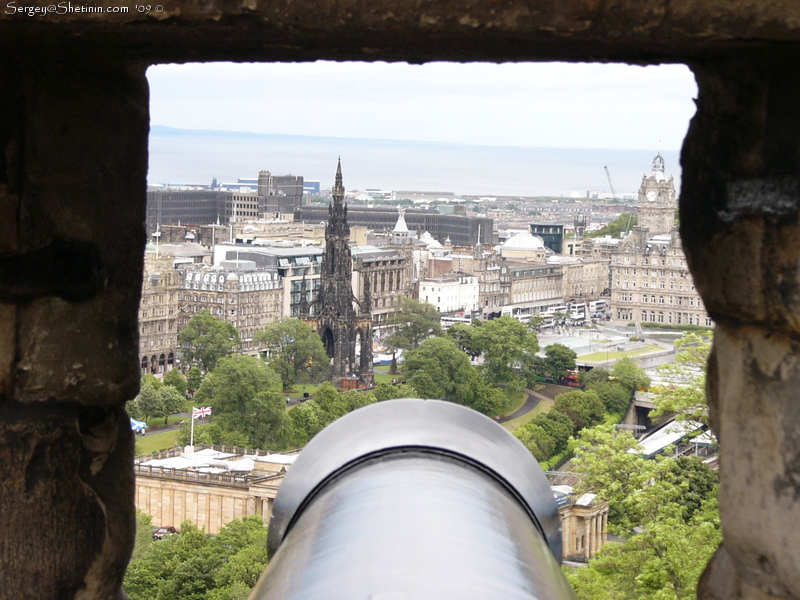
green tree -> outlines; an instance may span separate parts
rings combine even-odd
[[[613,221],[597,230],[588,232],[585,233],[585,237],[601,237],[609,235],[615,238],[619,237],[620,233],[627,231],[637,225],[637,216],[627,212],[624,212]]]
[[[533,455],[539,462],[544,461],[551,457],[555,453],[556,443],[555,439],[539,425],[532,422],[528,422],[513,433]]]
[[[186,382],[189,390],[196,391],[200,386],[203,380],[203,374],[201,370],[198,366],[192,366],[189,370],[186,377]]]
[[[172,387],[182,394],[187,391],[187,383],[186,379],[179,369],[173,368],[168,371],[164,376],[163,381],[163,385]]]
[[[213,371],[219,359],[232,354],[241,344],[239,334],[233,324],[218,319],[212,316],[209,310],[203,310],[191,318],[178,334],[178,339],[185,360],[192,362],[198,361],[207,372]]]
[[[606,417],[606,410],[600,398],[596,392],[590,390],[586,391],[581,391],[577,390],[556,395],[553,410],[561,412],[569,416],[573,420],[575,433],[585,427],[590,427],[601,422]]]
[[[413,385],[409,384],[401,384],[379,383],[373,391],[375,397],[377,401],[381,401],[399,398],[416,398],[420,397]]]
[[[500,390],[490,387],[480,376],[466,354],[457,348],[453,342],[445,338],[431,338],[426,340],[416,349],[407,354],[403,372],[407,380],[422,398],[442,399],[467,406],[488,415],[500,414],[507,408],[509,401],[507,396]]]
[[[702,508],[703,504],[715,497],[719,487],[720,480],[718,471],[712,469],[700,459],[695,457],[679,457],[671,461],[672,473],[677,482],[685,484],[685,488],[680,497],[680,503],[683,508],[683,518],[687,522],[694,517],[695,513]]]
[[[271,324],[263,331],[256,334],[255,338],[258,343],[267,348],[269,356],[267,360],[269,366],[279,374],[283,382],[284,389],[289,389],[297,382],[318,382],[329,373],[330,361],[319,335],[305,322],[295,318],[289,318]]]
[[[193,444],[221,445],[226,445],[238,447],[246,447],[250,446],[250,440],[244,433],[222,428],[217,422],[194,426],[194,433]],[[192,440],[191,431],[191,421],[185,421],[179,426],[178,430],[177,445],[184,446],[190,445]]]
[[[481,349],[476,346],[473,339],[474,333],[481,325],[482,321],[477,321],[471,324],[461,323],[454,323],[446,332],[446,337],[454,342],[458,348],[470,356],[471,359],[476,359],[481,353]]]
[[[507,386],[513,390],[520,390],[524,381],[522,373],[535,364],[536,354],[539,349],[538,340],[534,331],[518,320],[508,316],[488,321],[477,328],[473,335],[474,345],[481,351],[484,361],[481,373],[490,384]]]
[[[705,502],[703,507],[689,523],[671,513],[669,505],[664,505],[664,513],[642,527],[642,531],[619,544],[608,544],[583,568],[566,570],[567,577],[579,600],[639,600],[643,598],[654,598],[660,600],[694,600],[699,578],[722,539],[716,501]]]
[[[289,417],[293,425],[294,439],[293,446],[298,447],[303,446],[320,431],[329,424],[340,417],[352,411],[378,401],[373,393],[366,393],[354,390],[341,393],[329,382],[325,382],[318,388],[314,398],[305,402],[301,405],[293,408],[289,411]]]
[[[577,354],[567,346],[557,343],[549,345],[545,349],[545,359],[544,364],[547,374],[559,380],[575,369]]]
[[[572,420],[565,414],[559,411],[551,410],[546,413],[538,415],[530,422],[540,427],[554,440],[555,444],[553,454],[559,453],[565,450],[571,437],[573,428]]]
[[[146,422],[150,417],[166,417],[168,414],[159,388],[148,380],[145,380],[141,386],[137,401],[138,405],[138,412]]]
[[[442,335],[440,323],[441,316],[438,310],[433,305],[404,296],[398,296],[395,306],[395,312],[389,314],[386,322],[392,332],[385,340],[387,345],[395,349],[411,350],[418,347],[425,340],[430,337],[437,337]]]
[[[195,397],[197,403],[213,405],[215,419],[223,430],[229,430],[245,434],[249,447],[260,448],[283,449],[289,442],[291,435],[291,424],[285,410],[286,400],[282,393],[281,379],[259,359],[254,357],[238,355],[220,359],[218,366],[212,374],[207,375]]]
[[[165,420],[165,424],[167,424],[168,416],[177,413],[184,411],[186,398],[177,390],[173,387],[168,385],[164,385],[157,392],[158,396],[163,406]]]
[[[628,389],[631,393],[641,389],[647,389],[650,384],[650,379],[634,360],[628,357],[624,357],[616,361],[611,371],[611,375],[614,380]]]
[[[607,369],[600,367],[596,367],[588,371],[581,371],[579,378],[580,383],[588,388],[597,383],[609,382],[610,377],[610,373]]]
[[[675,414],[678,420],[689,420],[709,425],[708,405],[705,397],[706,369],[712,343],[695,333],[687,333],[674,344],[677,351],[674,363],[662,365],[659,369],[662,378],[670,383],[658,390],[654,400],[656,407],[651,414],[653,419],[669,414]]]
[[[609,413],[623,413],[628,410],[632,397],[631,390],[620,384],[607,381],[588,384],[585,389],[596,392]]]
[[[148,524],[146,535],[137,538],[136,546],[122,586],[132,600],[244,600],[267,565],[266,542],[267,530],[259,516],[249,516],[226,524],[215,537],[209,536],[187,521],[181,524],[179,534],[165,536],[162,540],[153,542]]]
[[[126,404],[126,411],[129,417],[140,421],[144,420],[144,414],[142,413],[140,405],[138,401],[138,395],[135,399],[129,400]]]
[[[469,404],[473,391],[478,379],[477,373],[470,363],[469,357],[462,351],[458,349],[452,341],[444,338],[432,338],[425,341],[416,349],[407,353],[403,371],[407,380],[424,398],[439,398],[465,405]]]

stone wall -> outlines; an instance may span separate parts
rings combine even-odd
[[[139,471],[136,478],[136,494],[135,499],[137,509],[153,516],[152,525],[159,527],[175,526],[177,529],[184,520],[189,520],[199,527],[204,527],[207,533],[216,534],[230,521],[252,515],[261,515],[267,524],[271,515],[273,501],[282,477],[272,482],[269,490],[250,489],[248,485],[237,485],[223,481],[219,483],[185,480],[174,477],[162,476],[152,476]]]
[[[147,65],[159,62],[227,60],[539,60],[685,62],[693,69],[699,85],[698,108],[682,152],[681,235],[693,277],[718,330],[708,379],[714,427],[721,441],[721,504],[724,541],[701,582],[700,598],[797,598],[800,594],[800,405],[795,394],[800,382],[800,131],[797,47],[800,42],[800,4],[781,0],[607,0],[541,0],[410,2],[406,0],[269,2],[171,1],[162,12],[140,13],[126,0],[129,13],[53,13],[32,17],[0,11],[0,384],[0,504],[3,508],[0,598],[114,598],[134,541],[133,439],[122,407],[138,390],[136,318],[142,271],[148,120]]]

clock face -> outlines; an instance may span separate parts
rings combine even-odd
[[[652,191],[647,192],[647,199],[652,202],[653,201],[655,201],[657,197],[657,192],[650,190]]]

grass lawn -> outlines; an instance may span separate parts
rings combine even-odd
[[[304,398],[304,393],[308,393],[313,396],[316,392],[320,384],[312,384],[294,384],[292,393],[286,393],[287,396],[295,398]]]
[[[542,399],[534,409],[526,414],[518,418],[501,424],[505,428],[512,433],[517,429],[530,421],[538,415],[549,411],[552,407],[554,403],[553,400],[549,400]]]
[[[376,385],[380,383],[391,383],[392,379],[395,379],[403,376],[399,374],[393,375],[386,373],[378,372],[374,372],[374,380]]]
[[[144,455],[172,448],[175,444],[177,440],[179,431],[177,430],[166,431],[161,433],[156,433],[145,436],[136,436],[135,442],[136,444],[136,455]],[[195,424],[195,431],[209,424]]]
[[[577,357],[578,362],[604,362],[608,360],[611,360],[643,354],[664,349],[654,345],[648,345],[644,348],[623,352],[609,352],[607,353],[603,351]]]
[[[173,430],[161,433],[144,436],[136,436],[136,455],[145,455],[171,448],[175,445],[178,434],[178,430]]]
[[[164,417],[155,417],[147,420],[148,425],[152,431],[165,425],[164,421]],[[167,424],[174,424],[178,423],[182,421],[188,421],[188,417],[175,414],[167,417]]]

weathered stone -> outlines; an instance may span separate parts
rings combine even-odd
[[[0,305],[0,503],[3,519],[0,549],[1,598],[107,598],[116,596],[132,541],[132,441],[121,406],[135,392],[138,381],[136,315],[141,282],[147,138],[147,93],[143,70],[149,63],[212,60],[540,60],[611,60],[650,64],[662,61],[689,62],[698,78],[698,108],[682,154],[681,235],[698,289],[720,325],[708,378],[713,425],[722,440],[722,513],[725,542],[700,583],[700,598],[800,597],[800,551],[796,546],[800,500],[800,438],[796,391],[800,385],[800,132],[797,46],[800,41],[800,4],[779,0],[607,0],[532,0],[420,2],[385,0],[366,2],[177,0],[144,14],[128,3],[129,13],[50,13],[33,17],[4,8],[0,21],[0,255],[22,255],[52,247],[53,240],[77,241],[97,248],[104,285],[81,302],[43,284],[30,296],[12,294],[14,305]],[[104,0],[96,6],[120,6]]]
[[[53,398],[86,404],[122,403],[136,394],[138,383],[138,330],[136,317],[140,291],[144,238],[143,230],[147,140],[146,85],[142,71],[132,78],[124,70],[97,63],[80,70],[57,65],[26,70],[25,104],[32,121],[26,129],[24,152],[26,168],[20,213],[20,248],[23,253],[44,252],[60,239],[85,248],[86,261],[97,260],[103,269],[104,287],[90,301],[70,302],[52,296],[22,304],[19,309],[19,360],[16,367],[18,382],[15,398],[22,402],[41,401]]]
[[[132,436],[124,412],[118,409],[105,425],[116,433],[102,452],[87,450],[81,436],[92,436],[91,431],[80,432],[80,415],[75,405],[21,410],[18,404],[6,403],[0,407],[0,502],[3,524],[0,559],[3,575],[0,598],[30,599],[83,597],[90,598],[112,598],[119,587],[132,546],[134,533],[133,478],[130,465],[133,452]]]
[[[718,326],[715,338],[715,378],[718,388],[716,401],[712,407],[721,442],[721,485],[720,502],[726,550],[738,567],[744,582],[780,597],[797,597],[800,593],[800,565],[795,559],[796,541],[800,536],[800,430],[800,406],[795,397],[800,380],[800,342],[789,336],[755,327],[732,328],[724,324]]]

